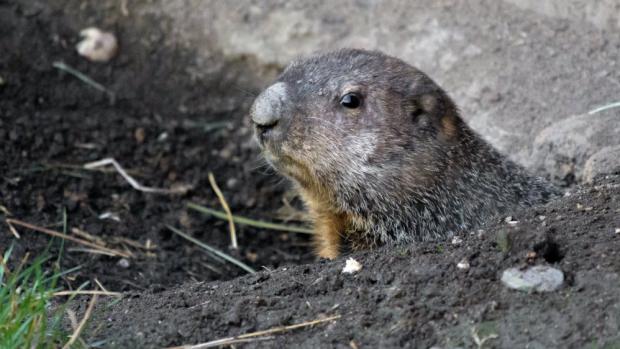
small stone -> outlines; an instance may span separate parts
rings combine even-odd
[[[166,132],[162,132],[157,138],[158,141],[161,142],[166,141],[168,138],[168,133]]]
[[[240,182],[235,178],[229,178],[226,182],[226,187],[229,189],[234,189],[238,186],[236,185]]]
[[[539,215],[541,216],[538,216],[538,218],[540,221],[544,221],[546,218],[547,217],[543,215]]]
[[[513,226],[519,223],[515,219],[514,221],[512,216],[509,216],[505,218],[505,222],[510,225]]]
[[[540,292],[545,292],[554,291],[560,288],[564,281],[564,275],[562,271],[548,266],[540,265],[522,270],[518,268],[510,268],[504,271],[501,278],[502,282],[506,287],[527,292],[535,291]]]
[[[362,266],[359,262],[352,258],[348,258],[345,263],[345,267],[342,269],[342,273],[347,273],[352,274],[357,272],[361,270]]]
[[[130,265],[130,264],[129,260],[125,258],[122,258],[118,260],[117,265],[121,267],[121,268],[125,268],[125,269],[129,267]]]
[[[226,148],[221,150],[220,149],[219,156],[224,159],[229,159],[231,158],[233,154],[233,150],[230,148]]]
[[[78,43],[76,47],[78,54],[94,62],[107,62],[113,58],[118,52],[118,42],[115,36],[111,33],[106,32],[94,27],[90,27],[81,31],[80,34],[84,39]]]
[[[615,228],[615,234],[619,234],[620,236],[620,228]]]
[[[141,128],[137,128],[134,132],[134,137],[137,143],[140,144],[144,143],[145,137],[146,137],[146,133],[144,129],[144,128],[139,127]]]
[[[451,241],[452,245],[458,245],[462,244],[463,240],[459,237],[455,236],[456,237],[453,237]]]
[[[459,269],[466,270],[470,268],[470,264],[467,259],[464,259],[457,263],[457,268]]]

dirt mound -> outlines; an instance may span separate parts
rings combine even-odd
[[[514,212],[509,223],[502,219],[452,242],[425,243],[409,247],[387,247],[371,252],[351,255],[364,266],[361,271],[353,275],[341,273],[346,259],[270,270],[224,282],[188,284],[161,292],[134,293],[99,314],[97,322],[103,323],[100,333],[94,335],[112,347],[142,346],[155,348],[170,345],[190,344],[332,316],[340,315],[339,319],[312,328],[300,329],[247,347],[344,347],[352,341],[359,347],[379,348],[414,347],[476,347],[476,339],[490,338],[484,347],[557,347],[612,347],[620,344],[620,294],[616,291],[620,284],[620,234],[615,231],[620,225],[620,177],[614,176],[582,188],[545,206]],[[548,293],[529,293],[509,289],[499,280],[505,268],[549,264],[565,273],[565,282],[561,289]],[[456,265],[465,261],[469,268],[461,269]]]
[[[70,289],[95,278],[112,291],[126,292],[120,303],[101,301],[83,338],[102,347],[154,347],[192,343],[333,316],[339,319],[295,330],[248,346],[361,347],[494,347],[620,346],[619,252],[619,177],[600,177],[594,184],[569,189],[572,194],[542,207],[513,213],[509,224],[502,218],[454,243],[450,241],[384,249],[351,255],[364,266],[358,274],[340,274],[346,260],[313,263],[307,235],[283,233],[237,225],[240,250],[230,250],[227,223],[186,209],[189,201],[220,208],[207,176],[212,171],[234,213],[269,220],[281,219],[283,206],[291,218],[299,202],[287,196],[287,187],[265,167],[252,141],[245,113],[254,95],[280,68],[260,61],[250,54],[223,52],[208,40],[198,50],[176,37],[179,23],[153,11],[139,11],[141,6],[156,6],[156,2],[135,3],[127,15],[118,1],[88,2],[77,0],[37,1],[0,1],[0,219],[0,253],[14,243],[13,260],[42,253],[50,243],[49,236],[15,225],[22,238],[16,239],[3,221],[8,217],[58,231],[73,228],[99,238],[109,247],[134,253],[131,258],[94,254],[71,242],[64,246],[62,269],[83,266],[63,279],[63,287]],[[455,62],[448,55],[458,51],[468,52],[466,73],[449,69],[441,79],[457,89],[467,111],[489,102],[493,110],[471,118],[476,125],[491,125],[490,115],[497,112],[508,127],[535,128],[515,116],[523,114],[535,125],[546,126],[567,116],[566,110],[609,101],[617,74],[612,68],[589,80],[590,73],[620,50],[609,35],[588,27],[582,31],[557,19],[537,42],[519,41],[506,51],[503,24],[494,23],[477,45],[500,56],[481,56],[460,46],[444,51],[451,42],[437,35],[433,53],[424,62]],[[560,269],[566,278],[560,291],[530,294],[508,289],[499,281],[505,268],[543,264]],[[80,29],[93,25],[116,32],[120,42],[120,55],[108,64],[93,64],[77,56],[75,49]],[[134,190],[117,173],[84,170],[84,163],[112,157],[144,185],[165,188],[189,184],[193,189],[182,195],[151,195]],[[450,10],[465,13],[450,33],[466,27],[468,35],[482,31],[476,21],[485,5],[481,2],[470,9],[452,8],[448,2],[427,10],[442,21],[454,20]],[[568,70],[546,59],[539,48],[556,46],[553,53],[595,32],[597,40],[576,52],[575,63],[594,59],[591,65],[572,64]],[[165,228],[172,225],[262,271],[253,275],[208,254]],[[467,96],[471,75],[486,71],[492,59],[493,69],[506,72],[487,79],[502,81],[502,95],[489,96],[487,86],[472,86],[473,96]],[[491,13],[504,13],[521,34],[535,29],[504,5],[494,4]],[[114,100],[61,68],[59,61],[81,72],[114,93]],[[556,89],[561,90],[561,116],[544,119],[553,107],[544,101]],[[541,98],[533,89],[540,81],[554,83]],[[520,90],[517,86],[538,69],[535,80]],[[585,86],[573,102],[569,87]],[[52,241],[50,253],[59,254],[59,240]],[[324,22],[337,27],[345,23],[330,17]],[[603,92],[587,87],[599,82],[607,87]],[[415,24],[414,33],[424,35],[423,24]],[[612,146],[600,163],[614,158]],[[514,53],[516,58],[507,66],[501,62]],[[557,165],[581,163],[572,158]],[[520,79],[503,81],[514,72]],[[530,106],[533,93],[541,102]],[[491,132],[498,140],[504,134]],[[510,146],[519,143],[510,136]],[[480,43],[493,36],[489,45]],[[468,43],[461,35],[458,44]]]

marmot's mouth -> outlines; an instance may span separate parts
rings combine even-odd
[[[269,142],[266,144],[261,145],[264,157],[270,165],[280,173],[297,181],[303,185],[309,181],[312,181],[313,176],[310,167],[305,164],[297,158],[283,153],[281,148],[274,149],[273,144]]]

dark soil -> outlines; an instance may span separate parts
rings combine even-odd
[[[194,343],[341,314],[340,320],[307,329],[294,331],[265,342],[257,342],[247,346],[283,348],[290,347],[314,348],[323,347],[347,348],[353,340],[359,348],[385,348],[476,347],[473,332],[481,338],[495,334],[484,347],[519,348],[617,348],[620,343],[620,236],[614,229],[620,225],[620,176],[615,176],[579,190],[548,205],[515,212],[511,218],[519,222],[513,226],[502,221],[492,222],[482,230],[463,236],[461,245],[450,242],[427,243],[406,247],[385,247],[376,251],[351,255],[364,266],[358,274],[341,274],[345,259],[277,269],[225,282],[189,284],[161,292],[132,293],[121,302],[103,311],[97,319],[104,325],[95,338],[109,341],[107,345],[120,348],[137,346],[154,347]],[[559,291],[543,294],[530,294],[508,289],[500,283],[501,273],[507,267],[549,263],[564,272],[567,284]],[[468,270],[458,269],[457,265],[462,259],[471,263]],[[537,257],[527,259],[533,251]]]
[[[306,237],[238,227],[239,251],[227,251],[230,244],[227,223],[185,210],[186,202],[195,202],[219,209],[220,204],[208,181],[208,172],[212,171],[235,214],[274,220],[286,189],[261,161],[254,145],[245,115],[256,85],[256,72],[249,61],[222,62],[215,54],[210,72],[198,82],[185,68],[194,57],[187,49],[171,46],[165,42],[161,19],[140,18],[133,22],[131,32],[113,21],[104,25],[113,29],[123,41],[121,54],[110,64],[93,64],[78,56],[74,49],[81,28],[74,23],[94,23],[102,15],[80,1],[67,1],[63,10],[41,1],[25,1],[20,3],[0,2],[0,75],[5,82],[0,88],[0,202],[13,218],[62,231],[63,209],[67,214],[69,228],[79,228],[106,241],[114,241],[114,237],[123,237],[145,244],[149,239],[157,248],[152,255],[131,247],[137,258],[130,259],[128,267],[119,266],[119,258],[76,252],[65,253],[63,267],[83,266],[72,286],[96,277],[108,288],[118,291],[166,287],[192,280],[229,279],[246,273],[237,267],[214,260],[194,245],[171,233],[164,225],[175,226],[211,245],[230,253],[256,268],[263,266],[270,268],[313,260]],[[177,185],[191,185],[194,189],[182,196],[146,194],[132,189],[118,174],[80,170],[83,164],[109,157],[115,159],[144,185],[167,188]],[[27,252],[35,255],[43,252],[50,240],[45,234],[19,229],[22,239],[15,240],[4,223],[0,227],[0,251],[15,243],[14,261]],[[117,96],[113,105],[106,95],[52,66],[54,61],[63,61],[110,89]],[[98,219],[106,211],[118,215],[120,221]],[[58,243],[50,251],[56,255]]]
[[[513,213],[514,227],[499,219],[481,230],[462,236],[462,243],[441,242],[389,248],[351,255],[363,265],[362,271],[353,275],[340,274],[346,257],[332,262],[315,262],[304,235],[275,232],[238,226],[240,250],[230,250],[227,223],[186,210],[186,203],[195,202],[219,209],[220,205],[206,177],[212,171],[235,214],[277,221],[288,188],[264,166],[251,139],[246,113],[253,96],[279,69],[260,66],[250,58],[223,59],[217,51],[209,58],[208,71],[190,71],[196,58],[190,48],[171,43],[166,19],[145,16],[121,17],[117,2],[49,1],[0,1],[0,115],[0,206],[0,215],[61,231],[65,211],[69,228],[79,228],[108,242],[112,248],[124,248],[114,239],[120,237],[157,246],[149,251],[127,245],[136,257],[126,259],[76,251],[77,244],[65,243],[61,268],[83,267],[66,277],[62,286],[71,289],[96,278],[109,290],[126,292],[120,303],[101,301],[84,337],[90,343],[98,342],[102,347],[158,347],[194,343],[336,315],[341,319],[247,345],[275,347],[444,347],[477,347],[474,337],[497,336],[479,347],[608,347],[620,347],[620,233],[620,177],[611,175],[585,187],[571,188],[571,194],[544,206]],[[567,281],[561,290],[545,294],[529,294],[506,289],[499,280],[505,268],[529,264],[550,264],[564,271]],[[108,64],[93,64],[77,56],[74,49],[80,29],[93,24],[114,30],[122,42],[120,55]],[[14,262],[26,254],[37,255],[47,251],[55,257],[60,251],[60,240],[16,226],[22,238],[15,239],[3,221],[0,225],[0,253],[14,243]],[[167,188],[186,183],[194,188],[184,195],[155,195],[136,191],[115,172],[85,171],[82,164],[112,156],[144,185]],[[174,226],[262,271],[241,277],[245,271],[216,259],[165,228],[166,224]],[[115,100],[52,66],[61,60],[115,92]],[[118,215],[119,221],[98,218],[107,211]],[[471,265],[466,271],[455,266],[465,258]]]

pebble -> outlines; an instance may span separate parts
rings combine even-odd
[[[458,245],[462,244],[463,240],[460,237],[456,236],[454,237],[453,237],[451,241],[452,245]]]
[[[162,132],[157,138],[158,141],[161,142],[166,141],[168,139],[168,135],[169,136],[167,132]]]
[[[79,33],[84,39],[77,44],[76,49],[80,55],[94,62],[107,62],[113,58],[118,52],[118,43],[116,38],[112,33],[106,32],[94,27],[84,29]]]
[[[362,266],[359,262],[352,258],[348,258],[345,263],[345,267],[342,269],[342,273],[347,273],[352,274],[357,272],[361,270]]]
[[[229,189],[234,189],[238,186],[236,185],[240,182],[235,178],[229,178],[226,182],[226,187]]]
[[[505,222],[510,225],[513,226],[518,224],[518,221],[513,219],[513,217],[511,216],[509,216],[505,218]]]
[[[563,272],[555,268],[542,265],[538,265],[524,269],[514,268],[510,268],[504,271],[501,279],[503,284],[508,287],[514,289],[527,292],[535,291],[540,292],[545,292],[554,291],[560,288],[564,281],[564,276]]]
[[[467,259],[464,259],[457,263],[457,268],[459,269],[466,270],[470,268],[470,264]]]
[[[118,260],[117,265],[121,267],[122,268],[127,268],[131,265],[130,264],[129,260],[125,258],[122,258]]]

